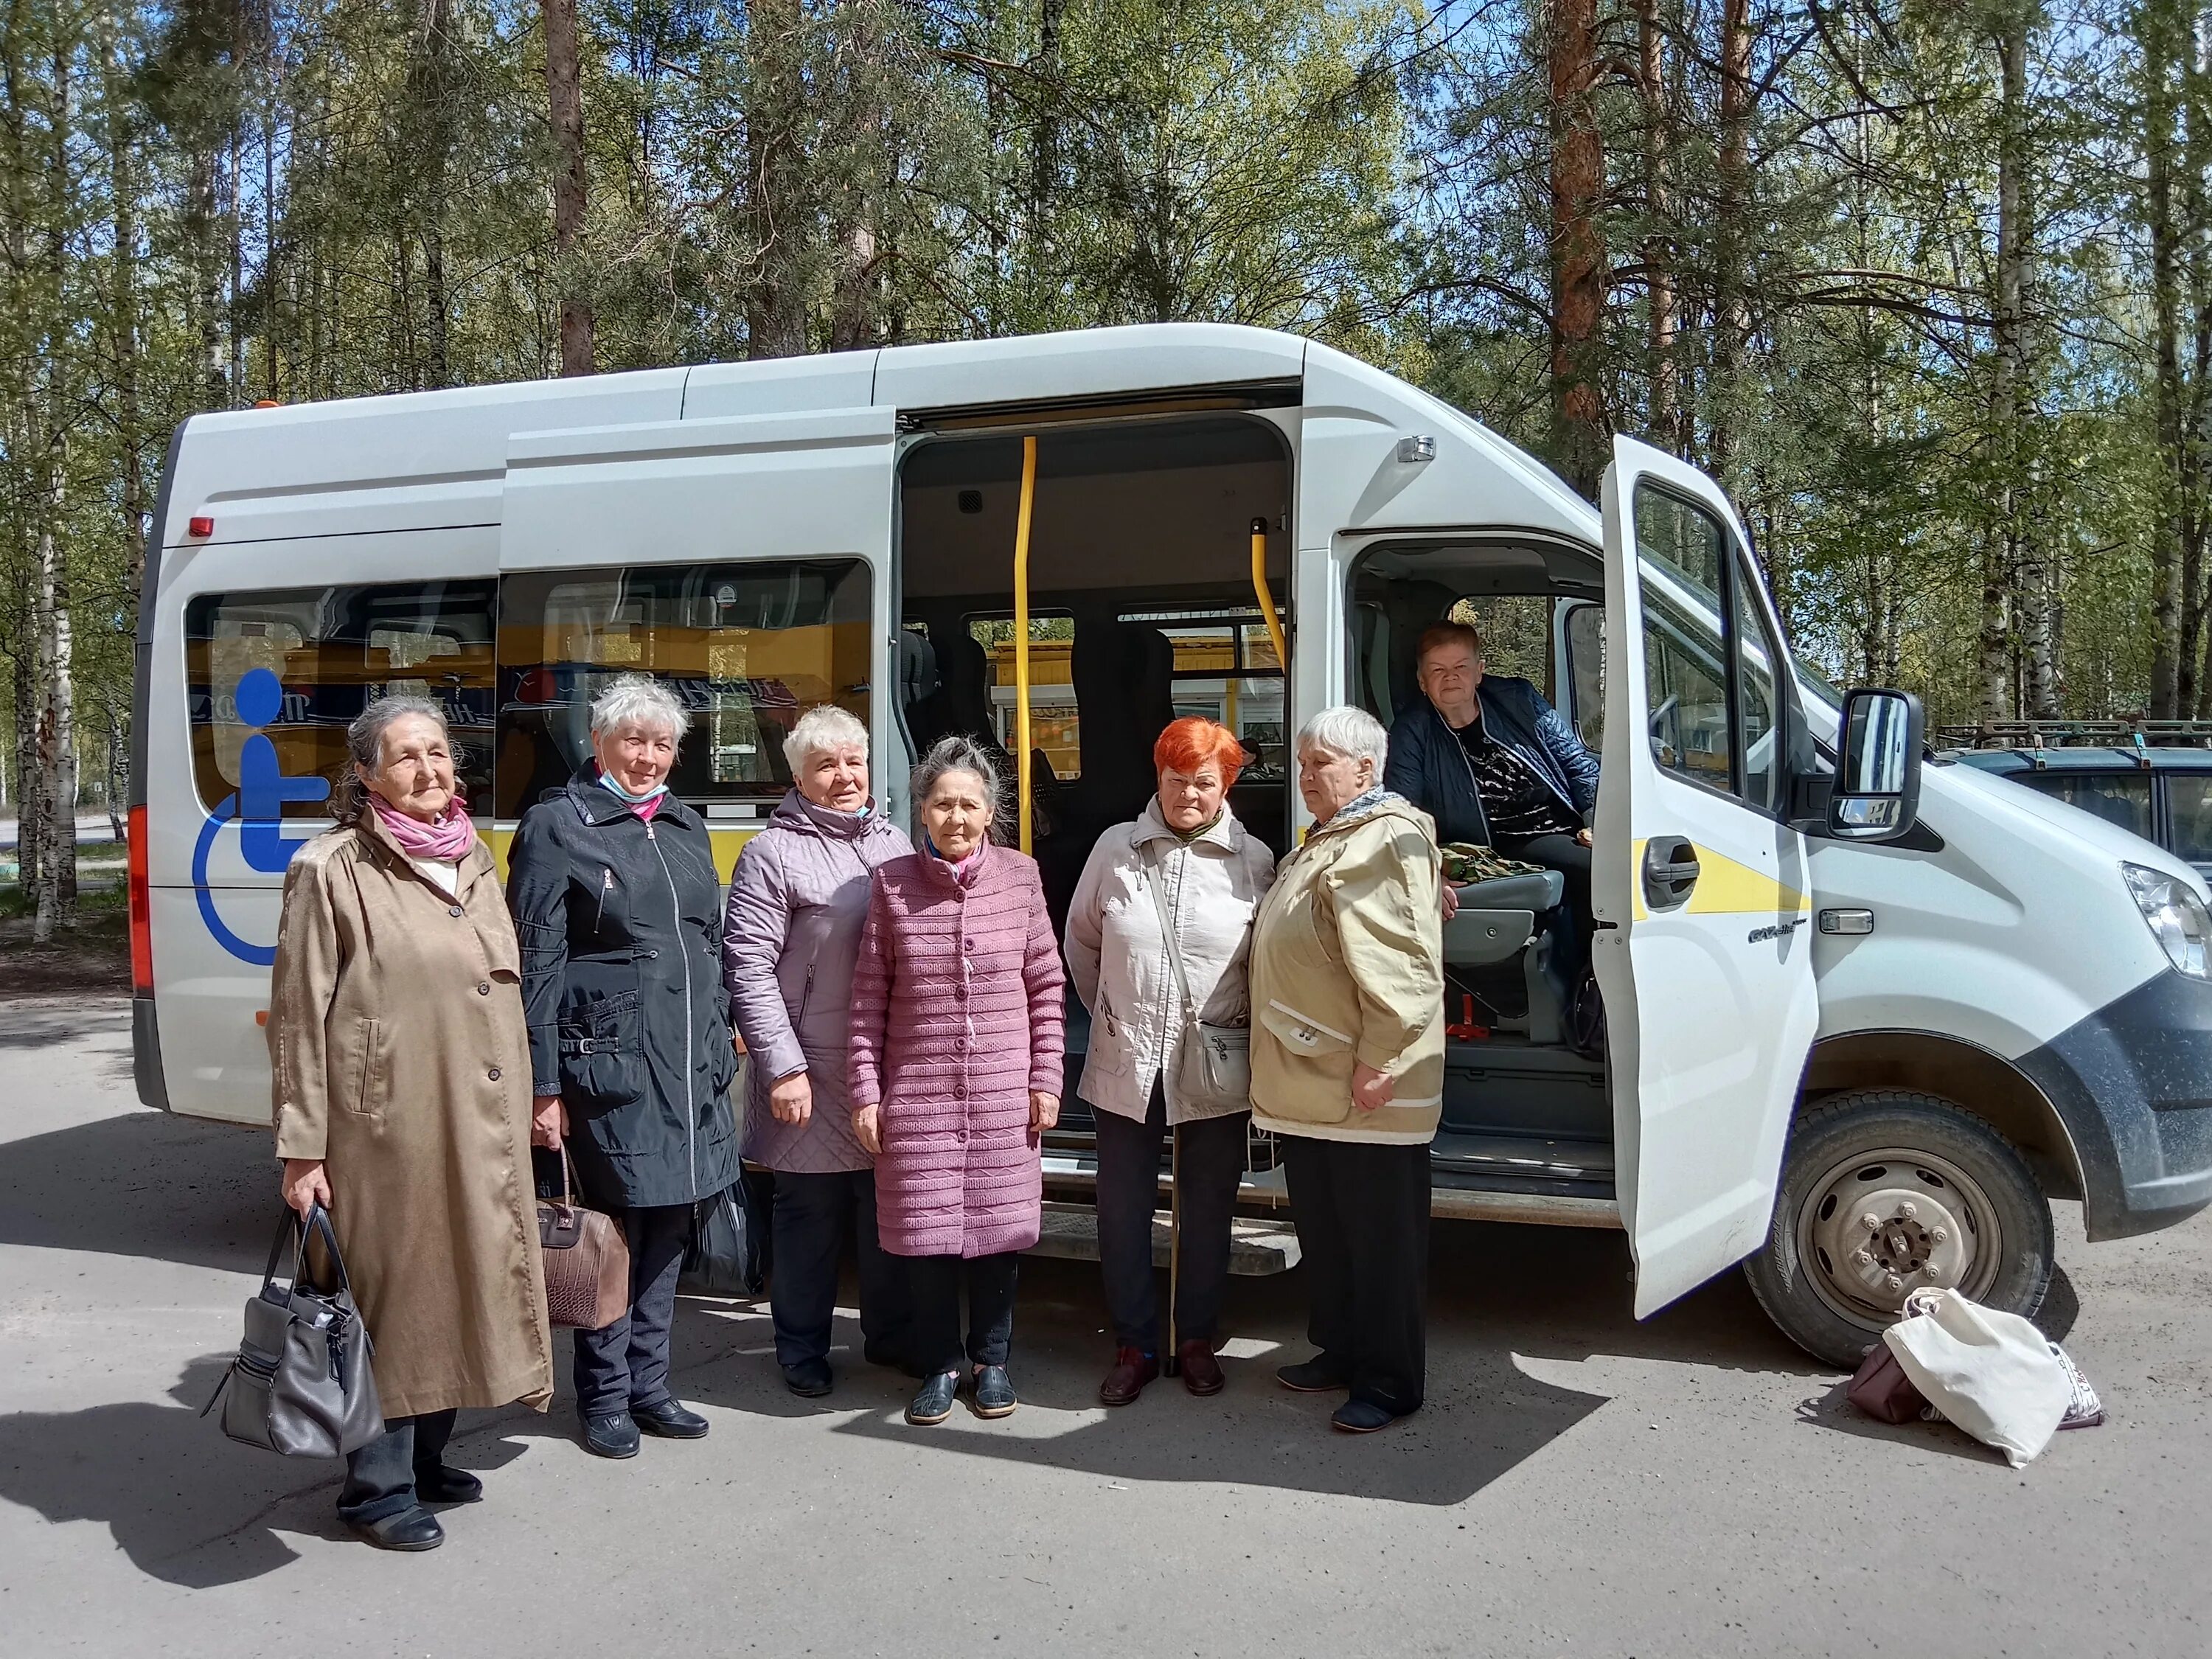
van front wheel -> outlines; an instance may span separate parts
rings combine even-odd
[[[1746,1275],[1759,1304],[1785,1334],[1818,1359],[1853,1369],[1915,1288],[1954,1287],[1977,1302],[2030,1317],[2039,1309],[2052,1269],[2055,1244],[2051,1212],[2034,1176],[2017,1151],[1988,1125],[1941,1097],[1911,1091],[1874,1090],[1842,1094],[1802,1115],[1793,1127],[1766,1245],[1744,1264]]]

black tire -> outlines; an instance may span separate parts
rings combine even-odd
[[[1939,1097],[1906,1091],[1867,1090],[1838,1096],[1805,1113],[1792,1127],[1766,1243],[1743,1267],[1757,1302],[1784,1334],[1814,1357],[1845,1370],[1854,1369],[1893,1314],[1878,1314],[1853,1300],[1853,1287],[1820,1255],[1817,1236],[1839,1203],[1849,1208],[1849,1180],[1872,1183],[1882,1170],[1917,1160],[1878,1158],[1882,1152],[1919,1153],[1967,1178],[1964,1184],[1916,1167],[1915,1178],[1932,1184],[1975,1222],[1973,1235],[1985,1240],[1992,1225],[2002,1243],[1977,1252],[1972,1277],[1958,1287],[1984,1304],[2032,1318],[2042,1304],[2054,1266],[2055,1237],[2051,1207],[2031,1169],[2015,1149],[1987,1123]],[[1815,1235],[1811,1261],[1800,1241]],[[1863,1157],[1863,1170],[1848,1168]]]

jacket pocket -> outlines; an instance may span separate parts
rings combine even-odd
[[[587,998],[564,1011],[557,1028],[563,1096],[588,1110],[605,1109],[635,1101],[644,1091],[646,1070],[641,1042],[642,1019],[640,992],[627,990]]]
[[[1129,1071],[1133,1038],[1127,1027],[1102,1003],[1091,1022],[1088,1051],[1085,1059],[1085,1073],[1094,1070],[1104,1076],[1122,1077]]]
[[[375,1121],[382,1117],[388,1086],[388,1069],[386,1063],[380,1020],[362,1017],[356,1021],[358,1048],[353,1088],[346,1103],[348,1109],[356,1115]]]
[[[1255,1074],[1254,1105],[1263,1115],[1285,1122],[1333,1124],[1346,1122],[1354,1112],[1351,1091],[1354,1041],[1350,1036],[1273,998],[1257,1012],[1258,1022],[1284,1057],[1281,1075],[1272,1081]]]

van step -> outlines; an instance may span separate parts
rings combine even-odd
[[[1432,1163],[1456,1172],[1497,1175],[1558,1181],[1613,1182],[1615,1172],[1614,1150],[1608,1142],[1444,1131],[1437,1136],[1431,1146]]]

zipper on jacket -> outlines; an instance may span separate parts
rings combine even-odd
[[[653,826],[649,821],[644,824],[649,844],[654,848],[671,894],[673,925],[672,936],[678,942],[679,957],[683,969],[686,1003],[684,1065],[690,1186],[694,1201],[699,1197],[696,1173],[696,1114],[693,1080],[696,1045],[693,1024],[693,992],[690,953],[684,941],[680,898],[665,854],[659,846]]]
[[[594,931],[595,936],[603,927],[605,906],[614,889],[615,884],[611,867],[603,866],[603,880],[599,899],[598,909],[595,916]]]

